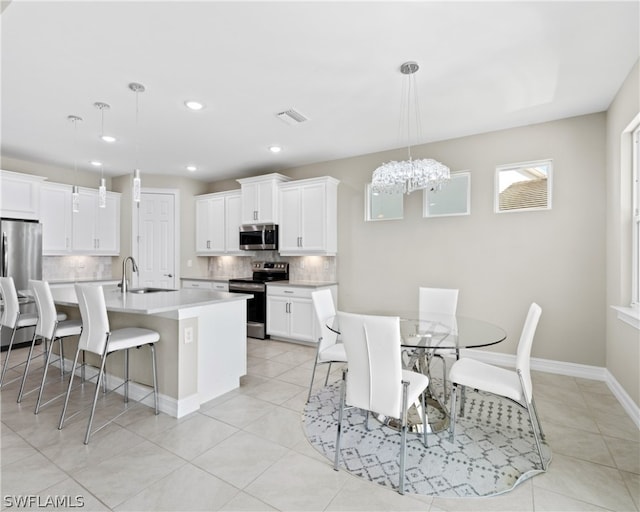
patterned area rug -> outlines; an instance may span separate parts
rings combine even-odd
[[[542,471],[526,410],[509,401],[490,394],[468,390],[464,417],[458,416],[456,423],[456,437],[453,443],[449,442],[449,430],[428,435],[428,448],[423,447],[421,434],[407,434],[405,492],[442,497],[481,497],[494,496],[511,490],[518,484]],[[398,431],[383,425],[370,415],[368,432],[364,426],[365,412],[354,408],[344,410],[340,469],[384,486],[397,489],[400,439]],[[339,400],[339,382],[318,391],[307,404],[303,414],[304,430],[309,441],[317,450],[333,462],[334,457]],[[551,460],[551,449],[543,443],[544,460]]]

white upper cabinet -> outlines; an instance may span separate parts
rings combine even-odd
[[[2,170],[0,173],[0,217],[6,218],[40,220],[40,187],[45,178],[31,175]]]
[[[236,191],[208,194],[196,197],[196,254],[203,255],[218,255],[227,254],[250,255],[251,253],[239,250],[239,230],[241,214],[241,191]]]
[[[196,254],[215,254],[224,253],[225,247],[225,218],[224,214],[225,204],[224,196],[209,195],[196,198]]]
[[[69,185],[45,182],[41,185],[40,194],[40,210],[41,212],[43,255],[65,255],[70,254],[72,248],[71,244],[72,236],[72,187]]]
[[[96,253],[103,255],[118,255],[120,252],[120,193],[107,192],[106,197],[106,208],[97,208],[96,233]]]
[[[252,254],[245,251],[241,251],[239,247],[239,228],[241,224],[242,206],[241,192],[235,192],[225,197],[225,240],[226,238],[225,248],[227,253],[236,254],[244,254],[248,255]]]
[[[98,203],[98,191],[94,189],[79,188],[79,212],[72,214],[72,252],[78,254],[113,255],[119,255],[120,229],[120,193],[107,192],[106,208],[99,208]]]
[[[337,251],[337,188],[339,181],[331,177],[323,177],[294,181],[280,184],[280,201],[279,252],[283,255],[335,255]]]
[[[241,186],[242,210],[241,223],[246,224],[259,223],[261,224],[268,223],[278,224],[279,202],[279,195],[278,184],[289,180],[291,178],[275,173],[249,178],[237,179]]]

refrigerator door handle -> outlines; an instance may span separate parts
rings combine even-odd
[[[1,267],[2,273],[1,275],[6,277],[8,275],[7,270],[8,260],[8,256],[7,252],[8,250],[7,237],[7,233],[3,231],[2,236],[2,263]]]

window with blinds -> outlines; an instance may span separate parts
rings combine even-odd
[[[537,161],[503,165],[496,168],[495,189],[495,212],[543,210],[551,209],[551,186],[552,160],[541,160]]]

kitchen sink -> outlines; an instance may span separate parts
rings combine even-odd
[[[126,290],[130,293],[141,294],[153,293],[162,292],[169,292],[176,291],[178,290],[162,288],[144,287],[146,288],[137,288]]]

